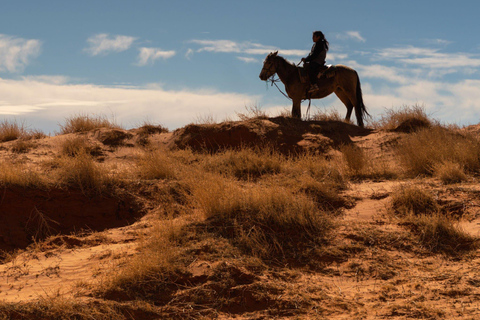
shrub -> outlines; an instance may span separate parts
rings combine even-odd
[[[344,119],[337,110],[318,110],[311,116],[310,120],[315,121],[344,121]]]
[[[305,194],[313,200],[317,205],[317,206],[323,210],[335,210],[339,208],[344,207],[348,204],[344,197],[340,195],[334,183],[328,182],[321,182],[316,180],[309,176],[304,175],[299,179],[298,183],[299,191]]]
[[[66,123],[64,125],[60,125],[61,134],[73,133],[77,133],[90,131],[95,129],[104,128],[118,129],[121,127],[116,124],[111,122],[104,116],[77,115],[70,117],[66,119]]]
[[[341,172],[340,167],[335,161],[329,161],[324,158],[314,154],[307,153],[288,159],[284,167],[285,171],[294,175],[295,176],[300,176],[305,173],[312,177],[316,181],[330,185],[337,190],[342,190],[347,188],[347,181]]]
[[[139,155],[136,161],[137,165],[137,171],[141,179],[169,179],[175,177],[175,166],[172,159],[165,150],[144,150],[143,153]]]
[[[15,186],[25,188],[43,188],[47,186],[48,182],[37,172],[32,170],[24,165],[21,164],[3,161],[0,161],[0,186]]]
[[[357,176],[363,172],[367,165],[367,156],[362,149],[354,145],[343,145],[340,149],[343,155],[343,157],[347,165],[348,170],[350,171],[352,175]]]
[[[230,174],[236,177],[236,178],[246,180],[259,178],[261,175],[279,173],[282,169],[283,159],[281,155],[267,148],[259,148],[255,149],[247,148],[243,148],[239,150],[225,150],[224,152],[213,155],[211,157],[206,163],[206,168],[211,171],[215,171],[226,174]]]
[[[3,142],[15,140],[23,136],[26,132],[25,128],[24,128],[23,124],[18,124],[15,120],[14,122],[10,122],[6,120],[3,120],[0,124],[0,142]]]
[[[396,214],[403,216],[410,214],[418,215],[421,214],[432,214],[438,212],[439,207],[432,194],[416,186],[410,185],[405,186],[401,186],[392,192],[392,197],[391,204],[393,212]]]
[[[228,238],[236,245],[247,253],[267,260],[274,261],[289,259],[300,261],[308,257],[310,250],[324,243],[327,235],[333,226],[332,220],[324,213],[318,210],[314,202],[303,194],[295,194],[281,187],[264,187],[256,185],[250,188],[242,189],[230,181],[222,179],[216,176],[202,178],[202,183],[197,183],[193,190],[194,197],[208,219],[209,223],[215,231]]]
[[[83,154],[88,154],[93,156],[102,154],[101,148],[90,143],[86,137],[80,136],[73,136],[75,137],[70,137],[66,139],[60,143],[60,153],[67,156],[74,157]]]
[[[110,273],[106,275],[100,286],[96,288],[95,295],[107,298],[117,296],[126,297],[133,300],[139,298],[158,302],[164,299],[166,303],[171,299],[170,294],[179,288],[173,282],[181,276],[183,266],[181,260],[183,251],[178,246],[178,241],[182,238],[183,226],[187,223],[187,219],[178,218],[174,220],[164,220],[158,221],[150,232],[148,237],[141,243],[138,254],[132,257],[125,258],[121,265]]]
[[[411,215],[405,218],[405,222],[418,237],[422,245],[427,249],[433,252],[442,252],[454,255],[458,254],[460,252],[474,249],[478,247],[478,240],[461,229],[458,224],[450,217],[437,213],[436,214],[428,215],[423,214],[416,216]]]
[[[396,153],[400,163],[410,175],[432,175],[437,165],[447,162],[458,164],[468,172],[478,172],[480,169],[480,142],[475,136],[463,135],[448,129],[437,126],[426,129],[423,129],[410,135],[401,141],[396,149]]]
[[[438,177],[444,184],[448,184],[459,183],[468,179],[463,168],[460,164],[448,161],[434,165],[434,175]]]
[[[390,130],[395,130],[405,132],[410,132],[415,131],[420,128],[429,127],[433,124],[426,113],[424,107],[416,105],[412,106],[404,106],[397,109],[387,109],[385,114],[381,118],[375,126],[381,129]]]
[[[79,154],[74,157],[63,157],[58,159],[59,169],[58,167],[59,180],[64,184],[70,187],[79,188],[84,194],[101,194],[107,191],[112,186],[114,181],[109,175],[107,170],[92,159],[92,157],[84,153],[83,154]]]

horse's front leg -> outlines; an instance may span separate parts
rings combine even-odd
[[[292,117],[300,119],[301,117],[301,98],[300,100],[296,99],[293,99],[292,110]]]

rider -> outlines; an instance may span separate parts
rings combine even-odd
[[[314,31],[312,37],[314,44],[312,47],[311,51],[307,57],[301,59],[304,64],[309,76],[311,84],[318,89],[317,82],[317,76],[320,70],[324,68],[326,58],[326,54],[329,48],[329,42],[325,38],[323,32],[319,31]]]

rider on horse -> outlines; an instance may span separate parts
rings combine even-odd
[[[319,31],[314,31],[312,37],[314,44],[312,47],[311,51],[307,57],[301,59],[304,64],[309,76],[311,84],[313,85],[314,89],[318,89],[317,83],[318,81],[317,76],[321,70],[325,69],[325,65],[326,55],[329,48],[329,42],[325,38],[323,32]]]

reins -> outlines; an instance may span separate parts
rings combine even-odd
[[[275,72],[267,81],[267,82],[270,81],[271,82],[271,86],[275,85],[279,92],[287,98],[287,99],[292,100],[286,93],[281,90],[277,84],[277,82],[278,82],[282,81],[278,78],[279,79],[275,79]],[[311,99],[312,98],[308,98],[309,102],[306,113],[306,118],[309,119],[310,117]],[[301,61],[295,66],[298,67],[301,63],[302,61]],[[306,98],[305,100],[307,100]]]

